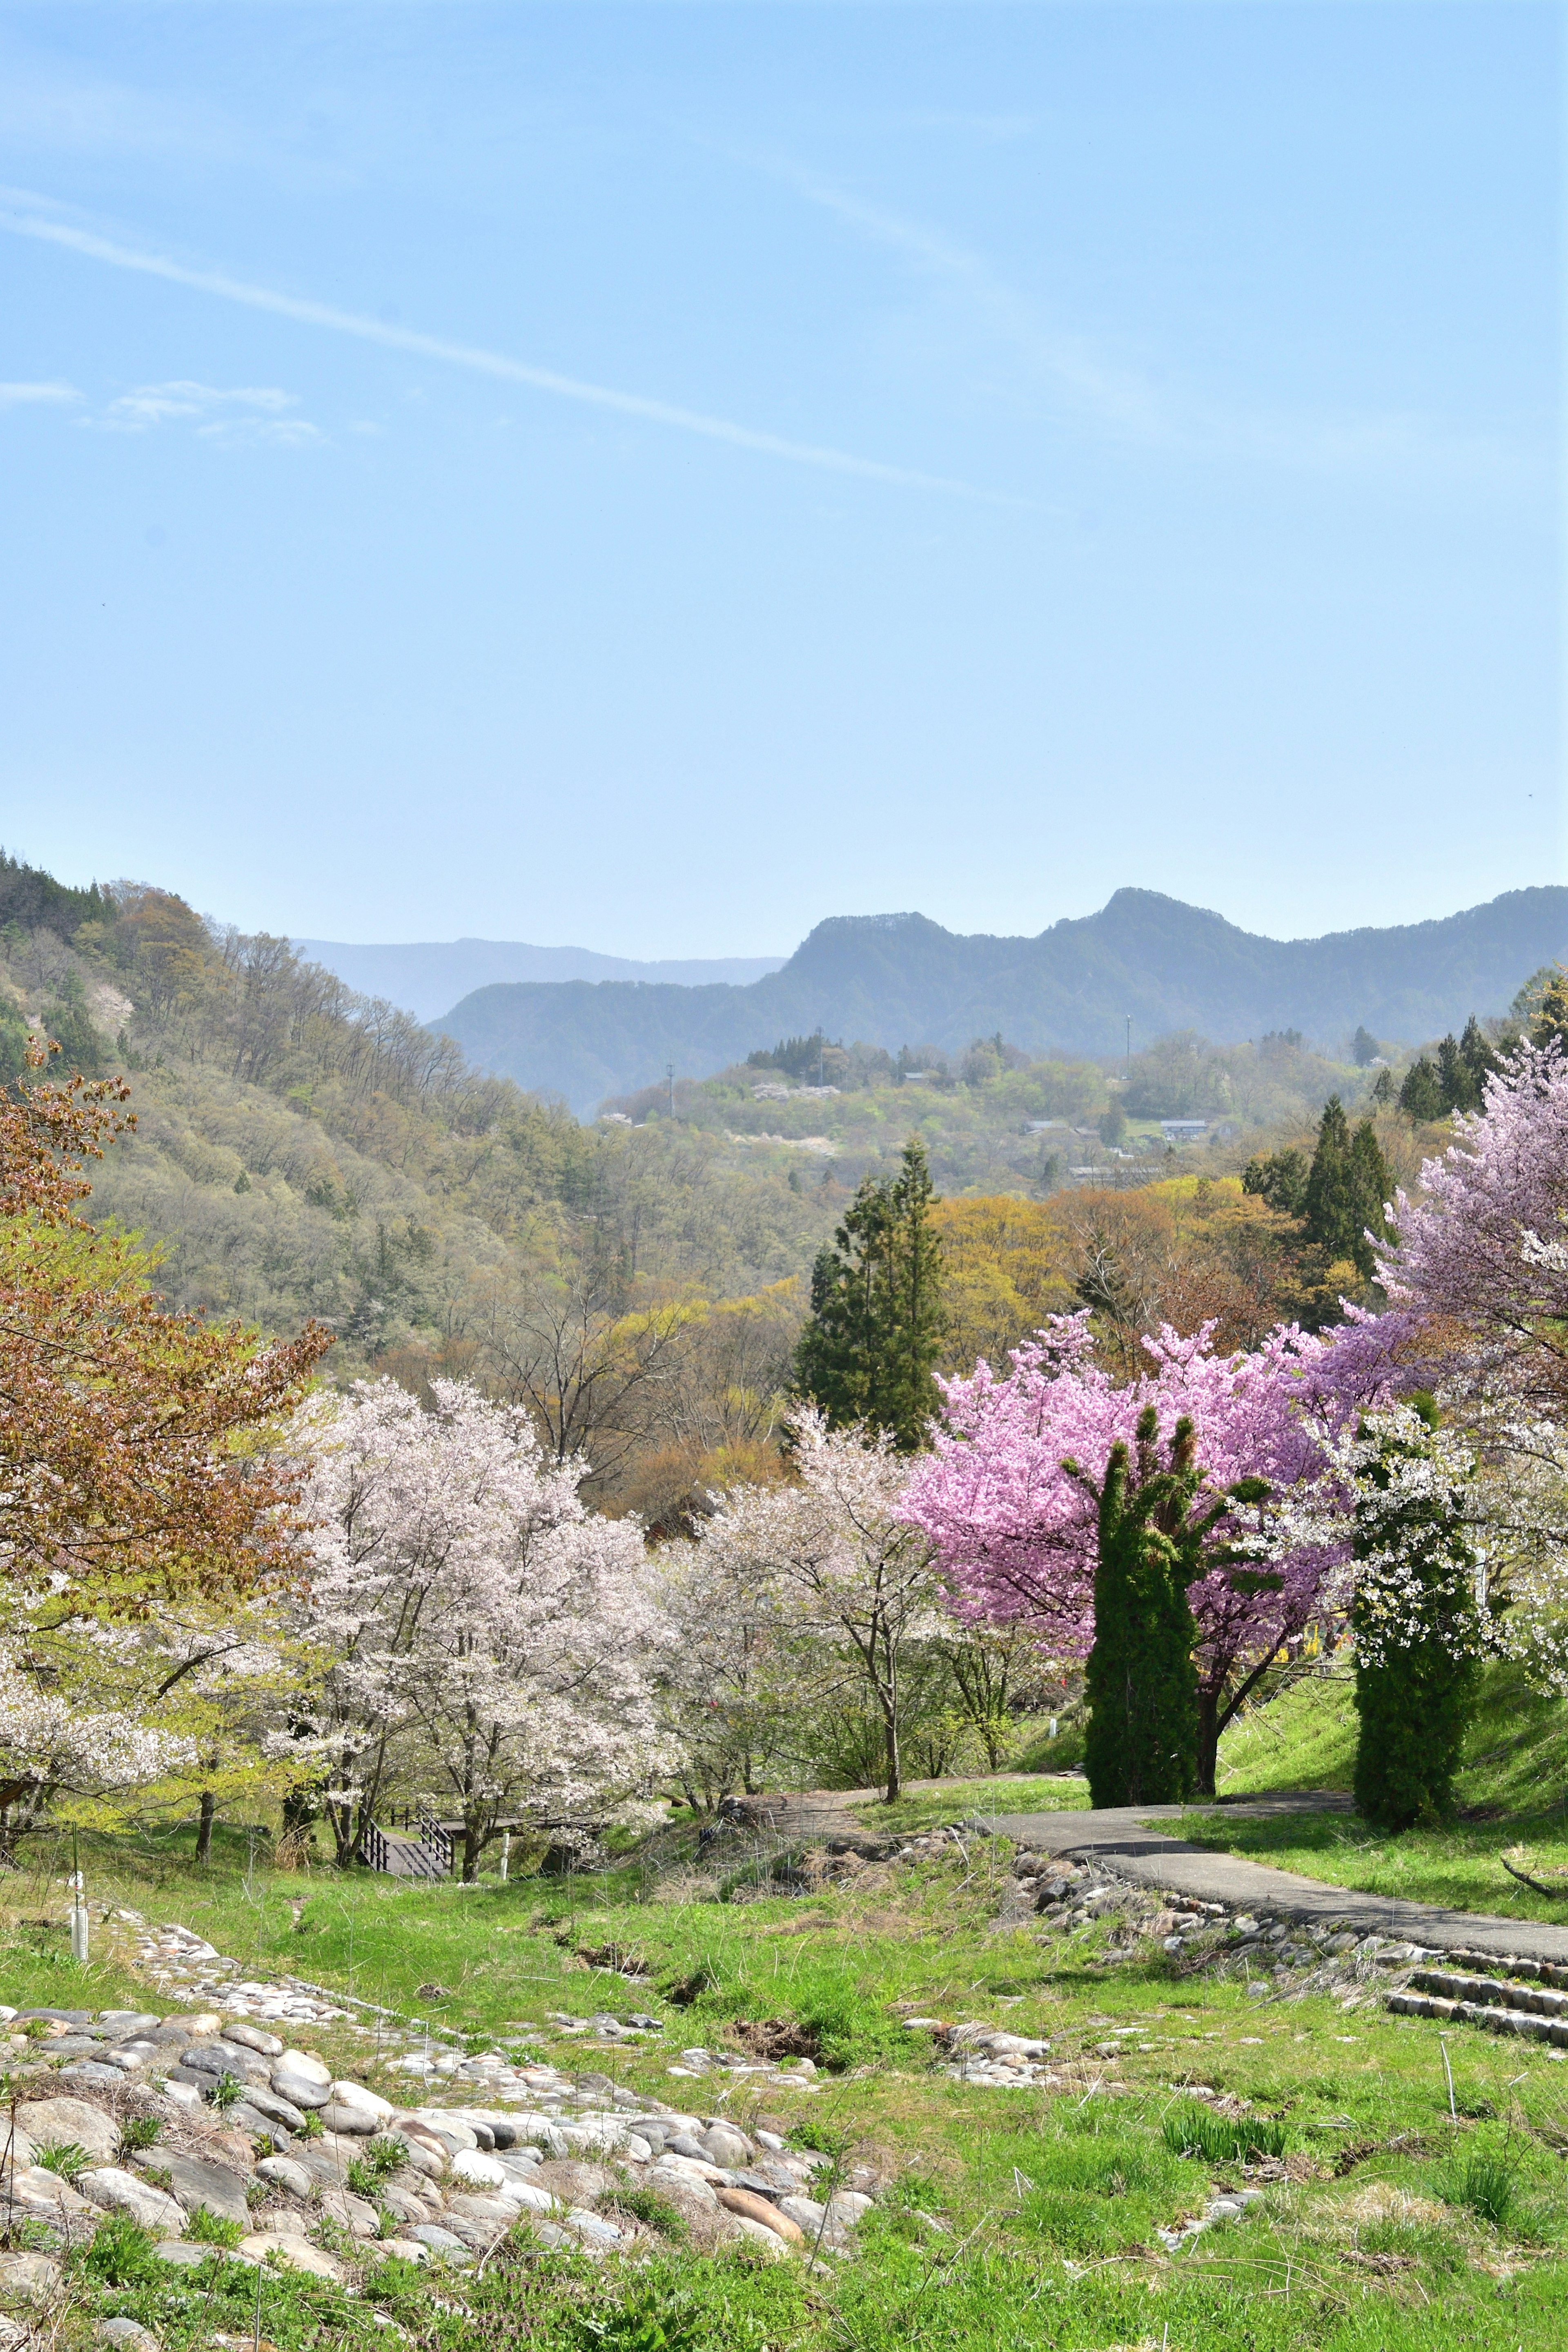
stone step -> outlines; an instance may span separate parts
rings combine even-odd
[[[1384,2006],[1391,2013],[1438,2020],[1445,2022],[1475,2024],[1489,2032],[1548,2042],[1556,2046],[1568,2048],[1568,2016],[1544,2016],[1516,2008],[1410,1991],[1387,1994]],[[1510,1989],[1498,1988],[1507,1993]]]
[[[1537,1990],[1491,1979],[1430,1967],[1417,1970],[1411,1979],[1411,1989],[1456,2000],[1508,2008],[1548,2017],[1568,2016],[1568,1992]]]
[[[1568,1989],[1568,1965],[1512,1955],[1491,1953],[1462,1948],[1445,1950],[1444,1958],[1454,1967],[1478,1974],[1520,1979]]]

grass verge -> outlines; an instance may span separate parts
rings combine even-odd
[[[288,2352],[384,2343],[389,2318],[428,2352],[527,2341],[540,2352],[927,2352],[1163,2346],[1177,2352],[1452,2352],[1560,2345],[1568,2330],[1568,2077],[1550,2051],[1451,2035],[1458,2116],[1452,2118],[1435,2027],[1385,2015],[1374,1995],[1251,1998],[1243,1983],[1211,1981],[1100,1921],[1073,1934],[994,1926],[1009,1859],[1000,1840],[911,1865],[868,1865],[851,1884],[793,1899],[666,1901],[637,1874],[463,1891],[332,1874],[270,1877],[250,1866],[243,1840],[225,1839],[205,1874],[175,1848],[83,1841],[92,1892],[195,1927],[257,1973],[290,1973],[446,2020],[478,2041],[533,2044],[560,2063],[754,2125],[759,2118],[893,2179],[852,2261],[823,2271],[696,2257],[673,2242],[639,2267],[536,2258],[524,2239],[506,2246],[480,2280],[380,2272],[362,2296],[289,2279],[264,2280],[263,2336]],[[125,2233],[76,2279],[82,2322],[116,2310],[150,2326],[169,2352],[253,2336],[255,2273],[154,2271]],[[62,2007],[119,2000],[135,1986],[109,1958],[87,1979],[65,1958],[64,1887],[39,1875],[0,1936],[0,1994]],[[1050,2040],[1058,2089],[988,2090],[948,2078],[910,2014],[986,2021]],[[738,2042],[758,2021],[788,2022],[815,2044],[822,2071],[816,2095],[715,2074],[670,2077],[685,2045]],[[552,2016],[647,2007],[667,2019],[663,2045],[607,2045],[562,2033]],[[1172,2254],[1157,2235],[1244,2183],[1266,2190],[1245,2221],[1216,2226]],[[367,2042],[311,2035],[336,2062],[394,2090]],[[648,1972],[637,1987],[613,1971],[609,1953]]]

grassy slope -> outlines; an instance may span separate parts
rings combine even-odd
[[[1177,1976],[1156,1950],[1108,1969],[1100,1926],[1067,1942],[1033,1928],[993,1933],[1000,1853],[866,1874],[855,1888],[795,1900],[664,1902],[632,1873],[574,1885],[526,1882],[467,1893],[319,1874],[247,1882],[235,1845],[205,1874],[179,1857],[98,1844],[85,1857],[95,1890],[196,1927],[235,1956],[418,2009],[420,1982],[450,1987],[440,2013],[487,2039],[510,2028],[566,2060],[709,2108],[713,2088],[668,2079],[670,2052],[591,2051],[552,2039],[548,2016],[649,2000],[584,1959],[612,1945],[647,1958],[673,2045],[723,2041],[730,2020],[781,2016],[815,2026],[826,2064],[818,2095],[737,2087],[727,2106],[745,2120],[763,2107],[827,2146],[890,2152],[902,2186],[866,2226],[862,2258],[829,2278],[668,2256],[641,2274],[581,2265],[558,2283],[503,2259],[480,2287],[377,2297],[425,2344],[531,2339],[543,2352],[601,2344],[632,2352],[879,2352],[882,2347],[1160,2346],[1340,2352],[1557,2344],[1568,2321],[1568,2265],[1557,2259],[1568,2211],[1552,2133],[1568,2136],[1568,2084],[1548,2053],[1462,2035],[1453,2046],[1461,2122],[1450,2125],[1434,2030],[1369,2008],[1347,2017],[1325,1998],[1259,2005],[1237,1987]],[[1152,2228],[1200,2208],[1217,2174],[1169,2150],[1160,2128],[1175,2084],[1199,2080],[1283,2118],[1308,2174],[1234,2231],[1215,2231],[1173,2261],[1159,2253]],[[975,2092],[932,2074],[924,2039],[903,2032],[894,2004],[1045,2033],[1077,2082],[1070,2094]],[[177,2352],[218,2326],[249,2334],[232,2291],[130,2279],[118,2298]],[[290,2287],[268,2305],[267,2336],[288,2348],[373,2341],[369,2309]],[[61,1928],[25,1929],[0,1956],[0,1990],[66,2002]],[[1450,2200],[1469,2158],[1489,2150],[1512,2170],[1517,2208],[1500,2230]],[[1111,2029],[1137,2021],[1144,2045],[1113,2063],[1098,2053]],[[25,1891],[26,1916],[60,1917],[59,1886]],[[584,2301],[595,2305],[602,2336],[584,2328]]]
[[[892,1807],[857,1792],[845,1800],[861,1812],[868,1832],[904,1834],[1000,1814],[1037,1811],[1068,1811],[1088,1808],[1088,1784],[1079,1778],[1003,1774],[972,1780],[948,1780],[939,1786],[911,1786]]]
[[[1535,1865],[1568,1866],[1568,1706],[1530,1689],[1514,1666],[1489,1667],[1458,1790],[1461,1819],[1441,1830],[1381,1835],[1352,1816],[1300,1817],[1272,1822],[1236,1821],[1213,1812],[1190,1817],[1185,1832],[1197,1841],[1341,1885],[1514,1917],[1568,1921],[1568,1903],[1537,1895],[1510,1879],[1497,1856],[1521,1844]],[[1356,1719],[1349,1678],[1306,1681],[1236,1727],[1222,1745],[1221,1794],[1302,1787],[1350,1788],[1353,1770]]]

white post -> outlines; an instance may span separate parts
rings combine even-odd
[[[502,1832],[500,1868],[500,1880],[504,1883],[508,1881],[509,1875],[510,1833],[509,1829]]]
[[[1049,1720],[1049,1737],[1053,1741],[1058,1738],[1058,1718],[1053,1716]]]
[[[72,1959],[82,1964],[88,1963],[89,1957],[89,1925],[88,1909],[86,1905],[83,1874],[79,1871],[72,1874],[70,1882],[73,1896],[70,1918]]]

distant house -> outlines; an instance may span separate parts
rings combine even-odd
[[[1205,1119],[1161,1119],[1160,1126],[1167,1142],[1173,1144],[1195,1141],[1202,1139],[1207,1132],[1208,1123]]]

